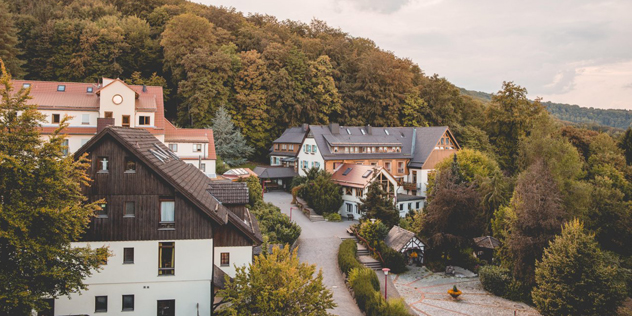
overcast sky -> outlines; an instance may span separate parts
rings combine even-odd
[[[524,1],[456,0],[193,0],[201,3],[234,7],[246,15],[250,13],[263,13],[275,16],[280,20],[290,19],[308,22],[314,18],[326,21],[331,26],[340,28],[352,36],[371,38],[380,48],[394,52],[397,56],[410,58],[428,74],[437,73],[458,86],[473,90],[496,93],[504,81],[512,81],[527,88],[532,99],[538,96],[554,102],[576,104],[587,107],[632,109],[632,0],[601,1],[539,0]]]

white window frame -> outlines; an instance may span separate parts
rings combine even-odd
[[[90,123],[90,114],[82,114],[82,123],[80,124],[85,125],[89,125]]]
[[[176,152],[178,151],[178,144],[169,144],[168,146],[171,151],[175,153]]]
[[[202,144],[193,144],[193,152],[200,152],[201,154],[202,150]]]

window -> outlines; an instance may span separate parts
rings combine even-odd
[[[149,125],[151,124],[150,120],[150,116],[139,116],[139,125]]]
[[[65,85],[58,85],[57,90],[59,92],[64,92],[66,87]]]
[[[69,141],[68,139],[64,139],[62,143],[62,152],[64,156],[67,156],[69,152]]]
[[[123,115],[122,118],[122,126],[125,127],[130,127],[130,116],[128,115]]]
[[[201,152],[202,150],[202,144],[193,144],[193,152]]]
[[[107,173],[109,170],[109,162],[108,157],[99,157],[98,160],[98,173]]]
[[[122,298],[122,311],[133,311],[134,309],[134,295],[123,295]]]
[[[352,213],[353,211],[353,205],[348,203],[346,205],[346,212],[348,213]]]
[[[177,153],[178,148],[178,144],[170,144],[168,145],[170,150],[175,153],[176,151]]]
[[[59,124],[60,122],[60,114],[52,114],[52,118],[51,123],[55,124]]]
[[[93,93],[93,87],[87,87],[86,92],[89,93]]]
[[[206,165],[205,163],[201,163],[200,165],[200,169],[202,172],[206,172]]]
[[[31,84],[29,83],[23,83],[23,86],[21,86],[25,89],[32,87],[31,86]]]
[[[113,112],[104,112],[105,118],[112,118],[113,116]]]
[[[289,150],[292,151],[294,150],[294,145],[292,144],[289,145]]]
[[[106,203],[100,203],[99,206],[101,209],[96,212],[98,218],[108,218],[108,214],[107,205]]]
[[[398,162],[398,168],[397,172],[401,174],[405,173],[404,172],[404,163],[402,162]]]
[[[318,162],[314,162],[314,167],[319,168],[320,168],[320,163]]]
[[[408,210],[411,210],[412,208],[412,203],[408,203]]]
[[[416,209],[419,210],[420,208],[420,202],[416,202]]]
[[[344,147],[344,152],[347,153],[349,152],[349,147]]]
[[[312,153],[316,153],[317,152],[317,148],[316,145],[312,145]]]
[[[306,145],[308,144],[304,145],[304,152],[307,153],[308,153],[310,148],[311,148],[310,145]]]
[[[175,218],[175,202],[172,200],[163,200],[160,202],[161,210],[161,215],[160,228],[173,229],[175,228],[174,222]]]
[[[229,266],[230,264],[230,253],[223,252],[225,253],[221,253],[221,257],[220,264],[222,266]]]
[[[400,204],[399,207],[400,211],[403,210],[404,204]]]
[[[175,316],[175,300],[158,300],[157,303],[157,315],[160,316]]]
[[[385,162],[385,169],[390,172],[391,170],[391,163],[389,162]]]
[[[107,296],[95,296],[95,312],[107,312],[108,299]]]
[[[333,149],[335,154],[336,153],[338,152],[338,148],[336,145]]]
[[[135,173],[136,171],[136,161],[133,159],[129,157],[125,157],[125,173]]]
[[[279,151],[279,144],[275,144],[274,146],[274,150],[277,151]]]
[[[282,144],[281,147],[282,150],[285,151],[287,150],[287,145],[286,144]]]
[[[174,266],[175,242],[159,242],[159,268],[158,275],[174,275],[175,270]]]
[[[362,197],[363,193],[363,189],[357,189],[356,187],[355,192],[355,196],[360,197]]]
[[[124,248],[124,258],[123,263],[126,264],[133,264],[134,262],[134,248]]]
[[[90,121],[90,115],[88,114],[82,114],[82,125],[89,125]]]
[[[131,201],[127,201],[126,203],[125,201],[125,210],[124,217],[135,217],[135,202]]]
[[[345,187],[345,195],[347,195],[351,196],[352,194],[352,188],[348,187]]]

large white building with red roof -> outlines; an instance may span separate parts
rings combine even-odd
[[[102,78],[102,84],[67,82],[55,82],[24,80],[13,80],[14,89],[29,88],[32,99],[28,102],[37,105],[40,112],[46,116],[45,121],[42,125],[42,133],[45,137],[54,131],[65,117],[69,117],[69,126],[62,131],[66,136],[66,143],[69,153],[73,153],[90,140],[99,130],[108,125],[145,129],[166,145],[179,157],[186,162],[194,165],[211,177],[215,177],[216,156],[212,129],[189,129],[177,128],[164,117],[164,100],[162,86],[129,85],[119,79]]]

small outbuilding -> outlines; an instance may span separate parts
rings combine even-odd
[[[483,236],[481,237],[477,237],[473,238],[474,244],[475,245],[474,250],[474,255],[480,259],[485,260],[489,263],[491,263],[493,259],[493,254],[494,250],[500,246],[500,241],[492,236]]]
[[[415,264],[422,264],[424,261],[425,244],[412,232],[395,225],[387,235],[385,239],[385,244],[396,251],[404,254],[408,261],[406,262],[410,265]]]

